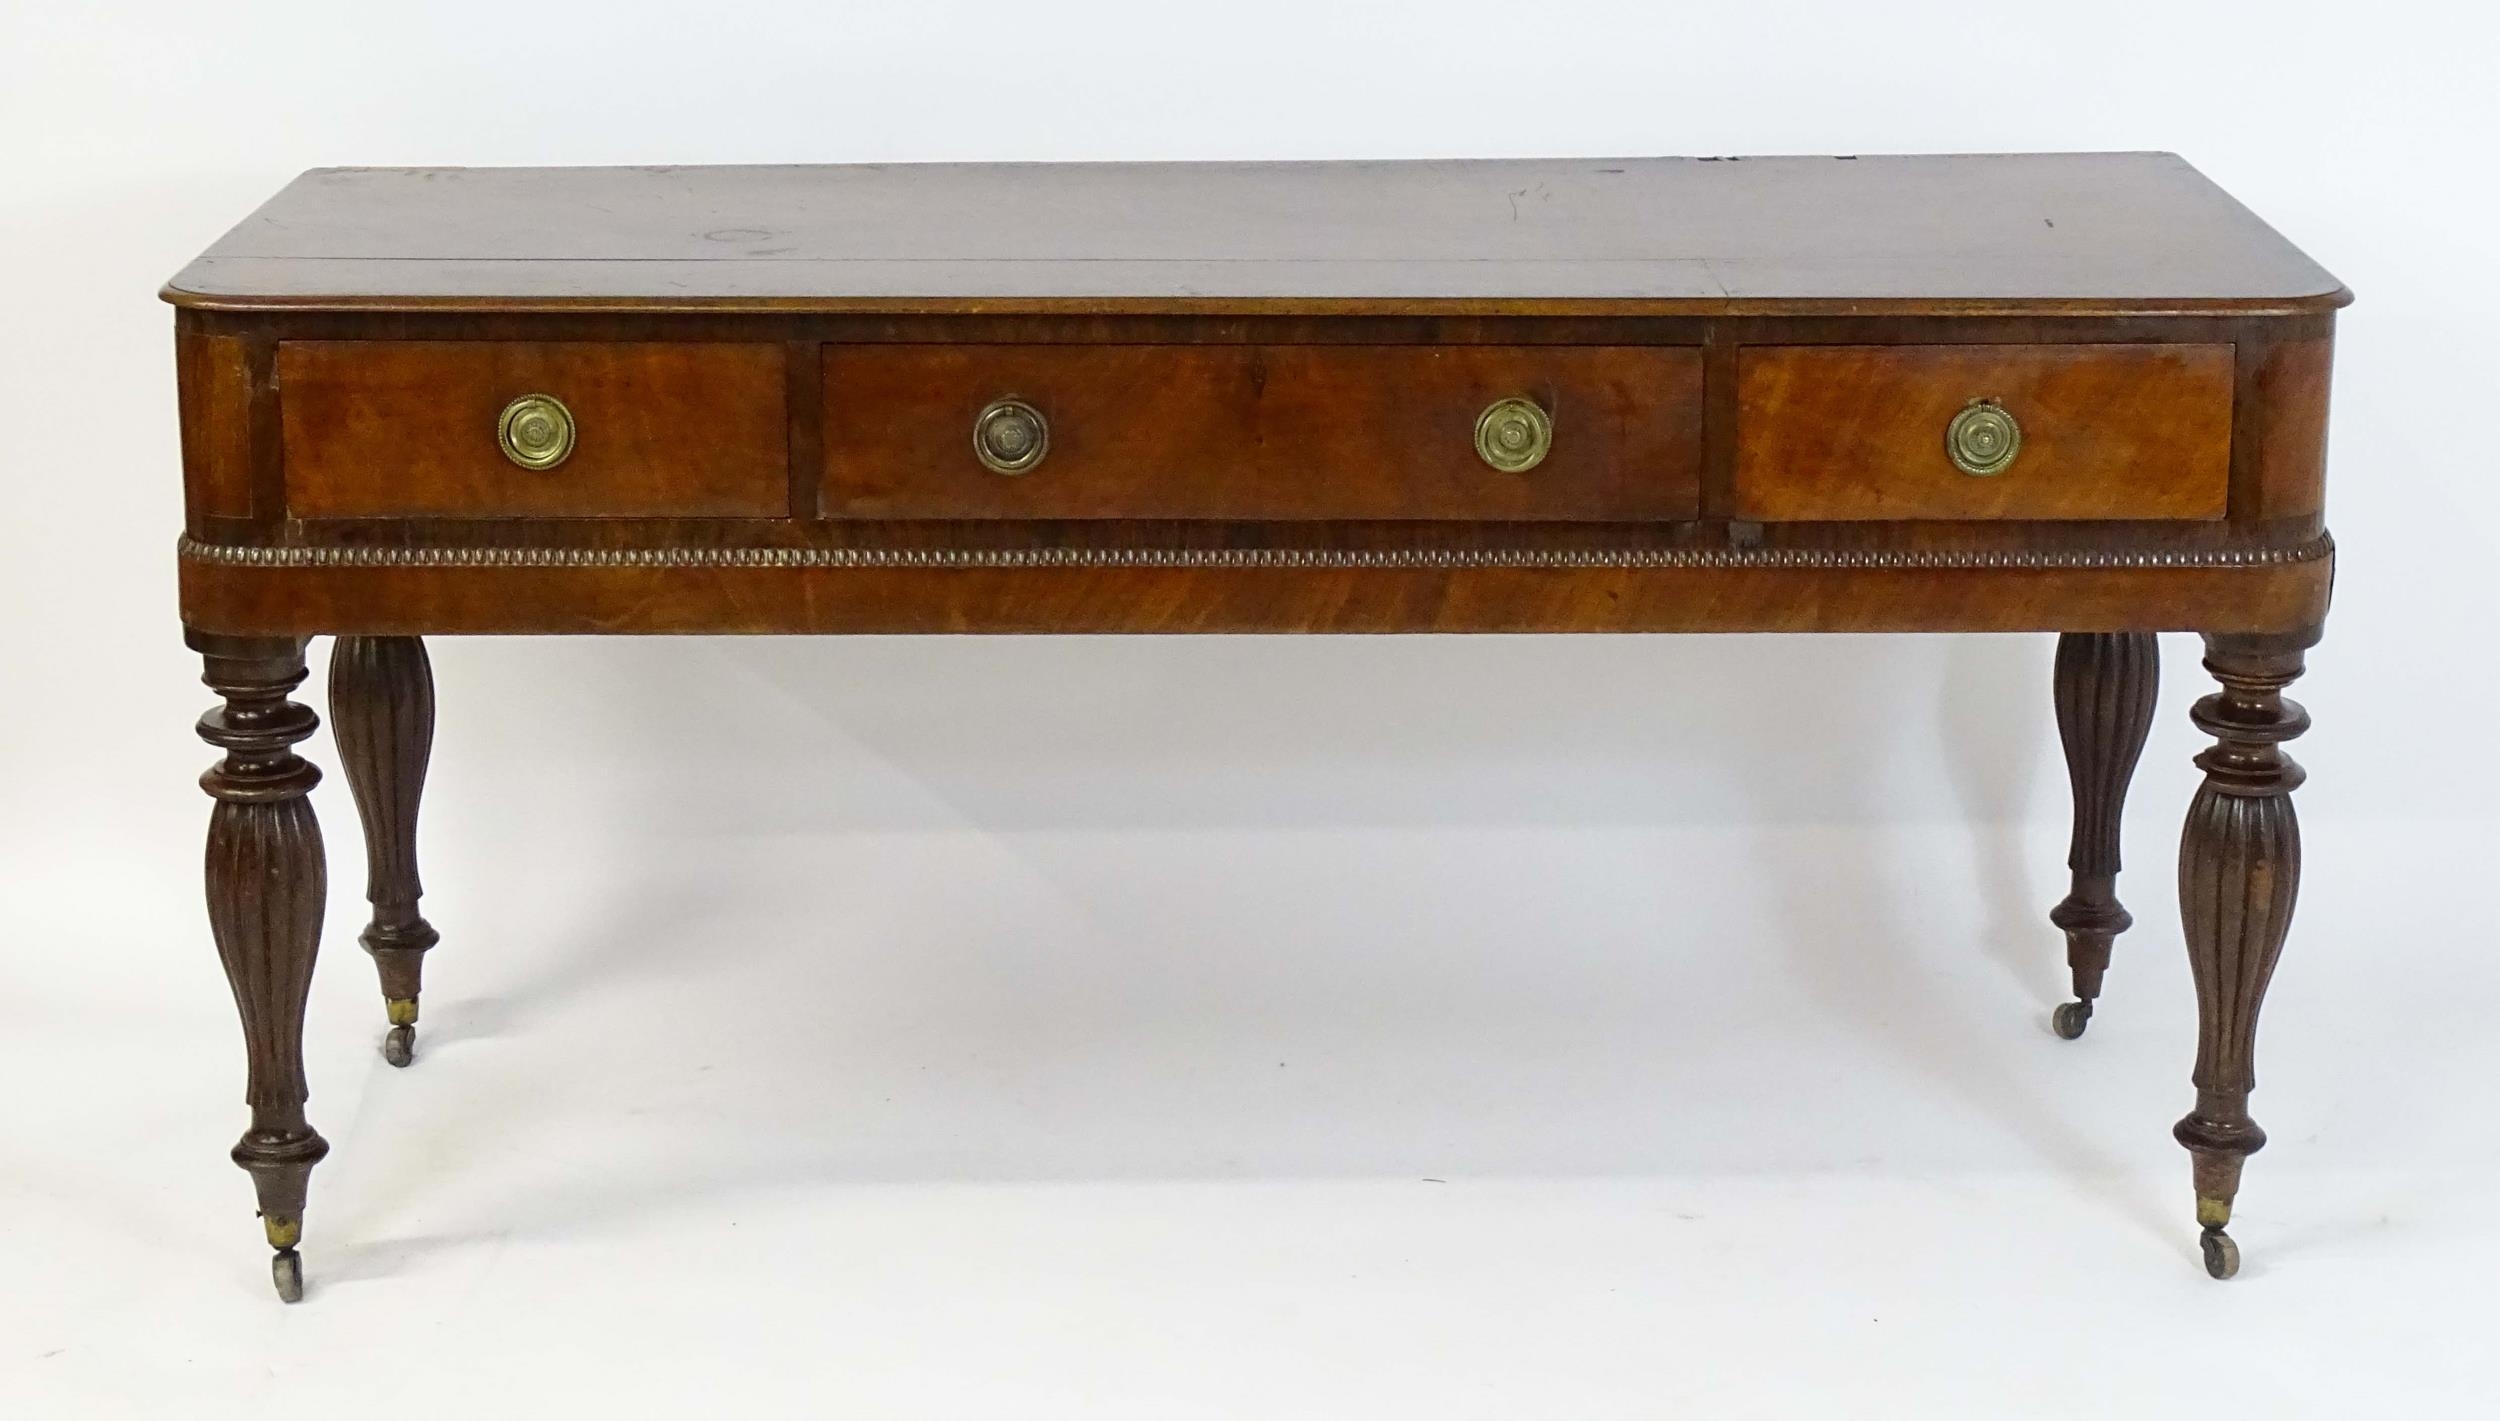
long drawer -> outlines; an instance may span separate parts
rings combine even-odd
[[[1701,361],[1697,349],[1642,347],[1033,345],[835,345],[824,348],[824,513],[835,518],[996,518],[1242,520],[1673,520],[1697,515],[1701,448]]]

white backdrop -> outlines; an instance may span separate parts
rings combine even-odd
[[[2493,1265],[2489,903],[2495,773],[2476,713],[2492,702],[2489,453],[2494,12],[2454,4],[1511,4],[915,5],[25,5],[0,23],[0,1336],[0,1411],[242,1415],[254,1400],[497,1416],[612,1392],[660,1414],[727,1399],[769,1416],[1883,1415],[2310,1413],[2403,1396],[2423,1415],[2471,1414]],[[270,1300],[246,1179],[220,1158],[243,1122],[239,1041],[198,905],[197,664],[178,640],[171,551],[180,513],[166,276],[300,168],[328,164],[1576,155],[2109,149],[2180,150],[2356,288],[2340,334],[2330,512],[2342,549],[2337,607],[2307,683],[2309,882],[2267,1024],[2238,1283],[2210,1285],[2195,1263],[2186,1160],[2166,1131],[2187,1105],[2192,1012],[2169,873],[2203,677],[2177,637],[2128,833],[2130,934],[2087,1040],[2052,1040],[2066,802],[2047,702],[2048,638],[438,641],[442,723],[424,833],[434,953],[417,1069],[380,1066],[353,813],[336,778],[320,792],[336,891],[308,1041],[316,1121],[337,1148],[314,1178],[305,1307]]]

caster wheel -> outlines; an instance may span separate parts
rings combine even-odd
[[[272,1276],[276,1291],[281,1300],[290,1304],[299,1302],[303,1295],[303,1282],[300,1256],[296,1250],[289,1248],[277,1252],[272,1259]]]
[[[2080,1001],[2069,1001],[2058,1006],[2053,1012],[2052,1024],[2055,1034],[2061,1038],[2071,1040],[2078,1039],[2084,1034],[2093,1011],[2091,1003]]]
[[[2210,1276],[2218,1280],[2226,1280],[2235,1276],[2240,1267],[2240,1256],[2235,1241],[2222,1231],[2208,1230],[2202,1234],[2201,1249],[2205,1265]]]
[[[403,1068],[411,1064],[413,1057],[414,1027],[407,1025],[399,1025],[391,1028],[386,1035],[383,1047],[384,1058],[391,1066]]]

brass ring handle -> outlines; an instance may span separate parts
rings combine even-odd
[[[1964,474],[1980,477],[1994,476],[2010,468],[2021,448],[2022,436],[2018,421],[1994,399],[1971,400],[1951,421],[1945,437],[1946,451],[1952,463]]]
[[[518,397],[505,406],[498,420],[497,437],[502,453],[516,466],[535,471],[549,470],[563,463],[574,449],[576,425],[569,409],[552,395],[532,393]]]
[[[1048,452],[1049,435],[1047,421],[1038,409],[1018,399],[1004,398],[991,403],[977,415],[973,430],[973,449],[981,463],[995,473],[1012,476],[1022,474],[1037,466]]]
[[[1486,465],[1503,472],[1518,473],[1535,468],[1549,454],[1552,438],[1552,420],[1544,409],[1526,397],[1510,397],[1495,401],[1481,413],[1474,429],[1475,450]]]

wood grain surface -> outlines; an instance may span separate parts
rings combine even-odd
[[[782,346],[767,344],[628,342],[622,343],[287,341],[277,349],[288,507],[298,519],[373,516],[559,517],[772,516],[788,512],[788,438]],[[553,395],[570,409],[579,430],[571,456],[552,470],[525,470],[505,457],[497,442],[497,420],[509,400],[530,393]]]
[[[889,345],[824,349],[825,514],[839,518],[948,517],[1247,519],[1682,519],[1697,513],[1702,401],[1700,352],[1673,348],[1259,346]],[[1536,469],[1510,474],[1486,466],[1473,447],[1475,420],[1490,403],[1510,395],[1534,399],[1555,423],[1551,453]],[[976,461],[970,435],[977,412],[1007,395],[1032,403],[1049,421],[1049,452],[1038,468],[1010,478]]]
[[[312,170],[173,278],[164,294],[178,304],[236,309],[632,308],[983,311],[1060,309],[1393,311],[1443,306],[1526,313],[1639,303],[1655,308],[1756,313],[2065,306],[2086,311],[2311,310],[2345,300],[2337,281],[2178,157],[2160,152],[1994,156],[1668,158],[1404,162]]]
[[[2221,345],[2149,345],[1745,348],[1739,355],[1734,489],[1736,516],[1760,521],[1950,519],[2219,519],[2226,512],[2231,457],[2233,350]],[[2019,422],[2022,443],[2012,466],[1991,477],[1966,474],[1947,456],[1946,435],[1953,418],[1973,399],[1994,399]]]

